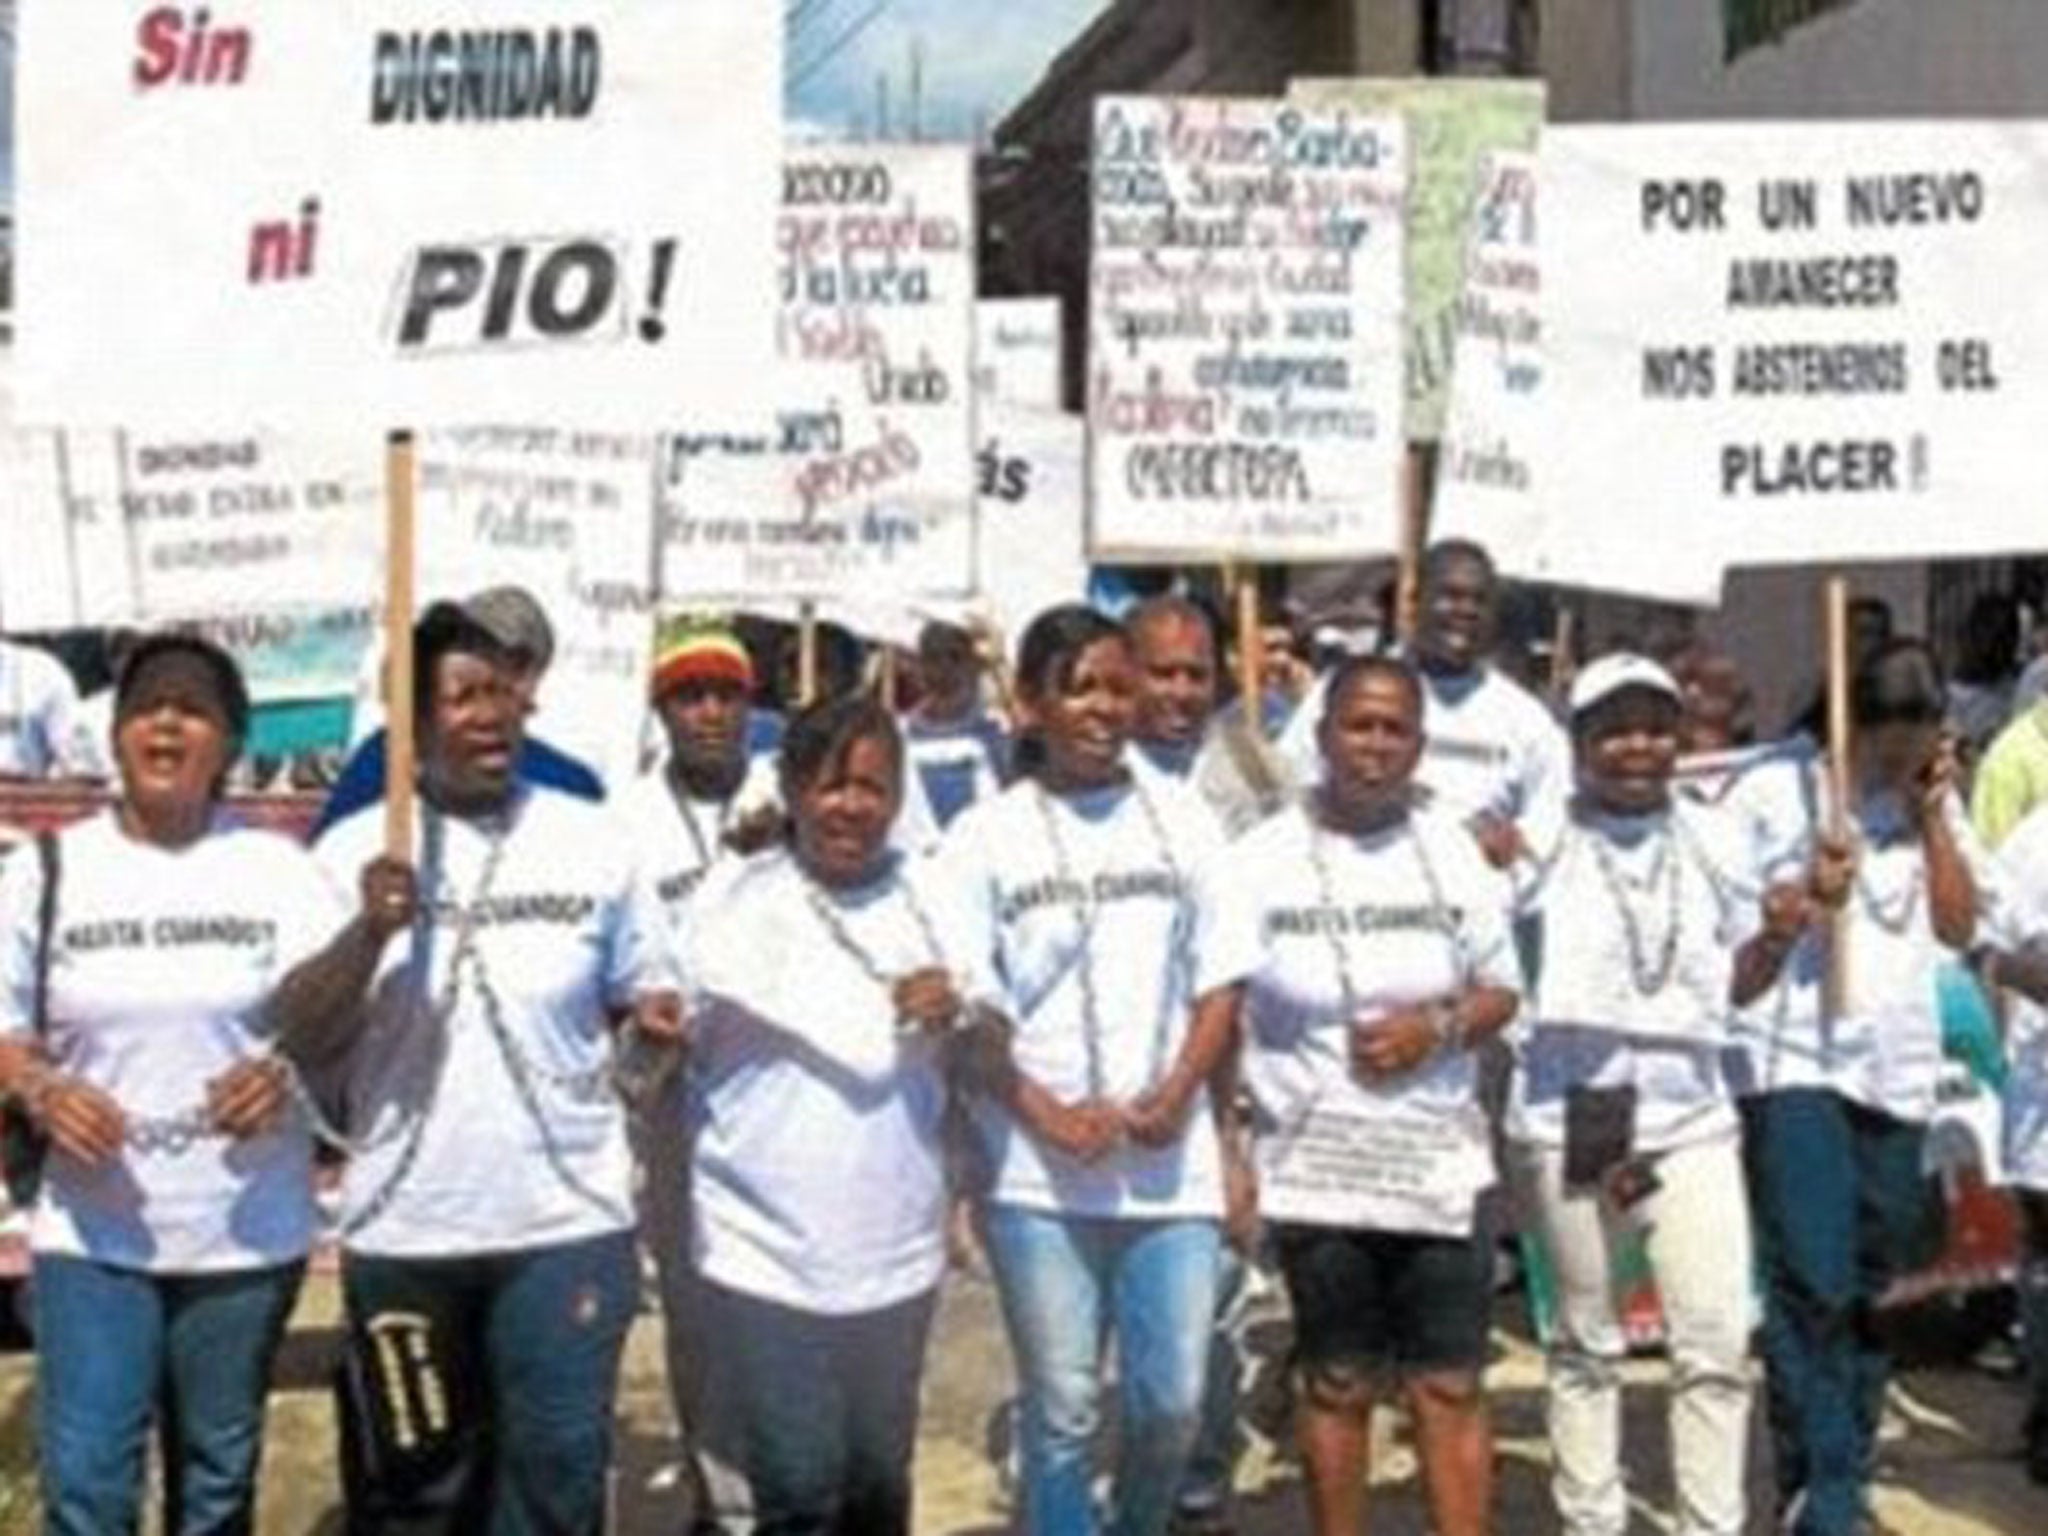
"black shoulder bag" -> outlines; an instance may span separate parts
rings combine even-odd
[[[10,1099],[0,1111],[0,1164],[8,1197],[17,1209],[32,1207],[39,1193],[50,1140],[20,1101]],[[42,875],[33,963],[31,1021],[34,1038],[40,1045],[48,1035],[48,994],[60,868],[59,845],[54,832],[39,832],[34,841]]]

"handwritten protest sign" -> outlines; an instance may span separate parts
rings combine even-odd
[[[967,591],[973,580],[972,344],[975,243],[968,150],[955,146],[875,145],[792,150],[782,170],[783,204],[778,229],[781,366],[774,377],[783,408],[772,425],[724,411],[712,419],[739,427],[681,434],[667,448],[664,482],[664,592],[672,598],[821,597],[858,587],[870,598]]]
[[[782,14],[753,0],[582,0],[572,8],[526,4],[479,9],[445,0],[238,0],[233,6],[72,0],[24,9],[18,77],[21,242],[18,318],[20,412],[37,423],[215,430],[511,419],[617,424],[674,420],[679,411],[732,406],[766,373],[773,351],[772,218],[780,123]]]
[[[138,610],[133,550],[122,518],[117,440],[113,433],[24,429],[0,430],[0,488],[8,496],[6,555],[0,562],[0,627],[15,631],[60,629],[134,622]]]
[[[554,633],[555,656],[539,695],[535,731],[605,773],[627,777],[637,770],[641,726],[646,706],[653,626],[653,461],[651,439],[542,429],[465,429],[427,437],[419,459],[418,563],[420,599],[465,596],[496,584],[524,587],[548,613]]]
[[[1092,552],[1097,559],[1350,558],[1397,543],[1400,422],[1401,215],[1407,160],[1401,122],[1239,99],[1101,97],[1096,100],[1088,400]]]
[[[1619,590],[1714,601],[1723,566],[1986,554],[2033,546],[2039,474],[2030,448],[2048,414],[2048,307],[2034,301],[2036,252],[2048,247],[2048,124],[1830,122],[1561,128],[1546,136],[1540,179],[1544,250],[1544,433],[1534,472],[1554,548],[1598,556],[1602,568],[1570,575]]]
[[[1450,395],[1438,456],[1430,529],[1435,537],[1465,537],[1486,545],[1501,572],[1524,579],[1552,579],[1531,467],[1542,429],[1541,267],[1537,242],[1536,157],[1525,153],[1502,152],[1485,157],[1482,193],[1475,199],[1463,268],[1463,288],[1457,308]]]
[[[134,552],[138,616],[150,620],[370,603],[381,589],[384,550],[381,535],[382,457],[375,438],[288,439],[253,433],[221,439],[120,436],[121,506]]]
[[[1299,1120],[1258,1141],[1262,1209],[1271,1211],[1271,1219],[1403,1232],[1467,1236],[1471,1231],[1474,1193],[1491,1182],[1490,1160],[1482,1138],[1450,1115],[1373,1104],[1369,1108],[1341,1103],[1312,1103]]]
[[[1407,282],[1406,433],[1413,440],[1438,439],[1447,409],[1466,241],[1483,157],[1496,150],[1533,151],[1545,112],[1545,89],[1541,81],[1407,78],[1295,80],[1289,92],[1292,100],[1324,108],[1343,107],[1360,114],[1401,114],[1408,126],[1412,173],[1409,184]]]
[[[1055,412],[1062,407],[1064,356],[1061,304],[1059,298],[1026,298],[1018,299],[981,299],[975,306],[975,383],[977,397]]]

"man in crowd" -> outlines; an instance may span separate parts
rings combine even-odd
[[[516,669],[515,682],[529,717],[534,711],[537,692],[554,655],[553,630],[541,605],[523,588],[504,586],[481,591],[457,605],[465,617],[505,650]],[[382,798],[386,776],[386,736],[381,728],[361,741],[343,768],[316,823],[315,836],[353,812]],[[588,765],[530,735],[523,740],[515,772],[529,785],[562,791],[583,800],[600,801],[606,795],[601,779]]]
[[[1456,539],[1433,544],[1424,558],[1417,628],[1410,648],[1425,683],[1424,754],[1416,782],[1467,819],[1489,861],[1499,869],[1527,871],[1556,844],[1571,783],[1570,752],[1563,731],[1541,701],[1490,665],[1500,590],[1491,559],[1480,545]],[[1279,746],[1299,784],[1313,784],[1319,773],[1315,736],[1323,712],[1324,686],[1320,684],[1292,721]]]
[[[941,830],[970,805],[998,791],[1006,771],[1007,747],[1002,727],[987,713],[982,696],[982,665],[972,634],[958,626],[933,620],[924,626],[918,639],[917,664],[920,697],[903,724],[908,765],[920,782]]]

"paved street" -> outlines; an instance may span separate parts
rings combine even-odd
[[[1914,1372],[1895,1395],[1878,1510],[1892,1528],[1909,1536],[2035,1536],[2048,1530],[2048,1493],[2028,1486],[2013,1455],[2019,1395],[2016,1385],[1975,1372]],[[991,1290],[970,1276],[950,1287],[929,1375],[919,1465],[919,1530],[932,1536],[989,1536],[1006,1529],[1006,1512],[984,1448],[989,1415],[1008,1389],[1009,1365]],[[337,1536],[341,1528],[333,1473],[332,1424],[325,1387],[336,1298],[332,1280],[310,1283],[281,1372],[265,1468],[262,1530],[281,1536]],[[674,1474],[670,1423],[662,1391],[658,1325],[648,1316],[633,1333],[623,1385],[619,1530],[634,1533],[680,1533],[683,1509]],[[1525,1341],[1503,1332],[1494,1377],[1503,1472],[1499,1529],[1505,1534],[1554,1530],[1545,1495],[1539,1358]],[[1640,1476],[1635,1490],[1638,1533],[1671,1532],[1669,1470],[1662,1443],[1658,1362],[1633,1366],[1628,1402],[1629,1464]],[[34,1530],[33,1503],[19,1483],[32,1455],[28,1355],[0,1358],[0,1536]],[[1255,1440],[1240,1470],[1242,1536],[1270,1536],[1302,1530],[1297,1468],[1266,1443]],[[1416,1493],[1412,1458],[1389,1423],[1391,1449],[1377,1475],[1386,1492],[1373,1525],[1376,1536],[1423,1536],[1426,1527]],[[1255,1417],[1273,1417],[1273,1382],[1254,1385]]]

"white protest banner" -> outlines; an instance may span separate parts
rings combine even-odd
[[[17,95],[20,246],[17,403],[25,420],[160,430],[345,427],[356,432],[494,418],[637,426],[744,399],[773,358],[772,222],[780,133],[782,12],[757,0],[510,0],[483,9],[453,0],[242,0],[205,7],[132,0],[71,0],[22,8]]]
[[[981,411],[979,580],[977,595],[969,605],[995,627],[1011,650],[1033,617],[1054,605],[1087,601],[1088,567],[1085,548],[1084,424],[1077,415],[998,404]]]
[[[1501,573],[1527,580],[1552,579],[1541,549],[1543,534],[1531,468],[1542,423],[1541,268],[1537,241],[1536,156],[1506,151],[1487,156],[1463,263],[1463,290],[1457,305],[1449,400],[1438,455],[1430,523],[1433,538],[1467,538],[1485,545]]]
[[[783,204],[778,228],[781,366],[774,375],[782,407],[772,428],[727,410],[710,418],[734,430],[699,430],[673,440],[666,451],[663,596],[669,600],[830,596],[857,588],[870,599],[967,592],[973,580],[972,351],[975,249],[970,152],[963,146],[887,145],[793,148],[783,168]]]
[[[1407,160],[1401,121],[1242,99],[1099,97],[1095,106],[1088,402],[1091,552],[1097,560],[1346,559],[1395,548],[1400,533],[1402,216]]]
[[[653,615],[654,470],[651,439],[544,429],[478,428],[431,435],[423,441],[419,464],[417,555],[419,599],[460,598],[500,584],[523,587],[541,604],[554,630],[555,656],[539,692],[534,731],[615,780],[636,773],[651,661]]]
[[[113,433],[0,428],[0,484],[7,496],[5,557],[0,559],[0,626],[19,632],[134,623],[137,605],[133,552],[122,518],[117,438]]]
[[[1439,437],[1447,407],[1465,248],[1482,159],[1495,150],[1533,151],[1545,114],[1545,86],[1534,80],[1392,77],[1296,80],[1290,87],[1290,99],[1322,108],[1343,107],[1368,116],[1399,113],[1408,125],[1411,171],[1407,208],[1407,263],[1406,434],[1412,440],[1431,440]]]
[[[383,455],[374,435],[320,440],[250,433],[221,439],[121,435],[122,506],[135,556],[138,616],[149,621],[307,608],[367,606],[379,600],[383,584]]]
[[[1981,555],[2039,545],[2029,512],[2040,492],[2032,445],[2048,415],[2048,305],[2035,301],[2038,251],[2048,248],[2048,125],[2028,122],[1802,122],[1557,128],[1546,136],[1539,177],[1544,233],[1545,428],[1534,474],[1554,546],[1597,552],[1599,569],[1574,572],[1619,590],[1713,601],[1724,566]]]
[[[1063,402],[1064,346],[1061,300],[1054,298],[980,299],[975,306],[975,382],[977,398],[1053,411],[1060,410]]]

